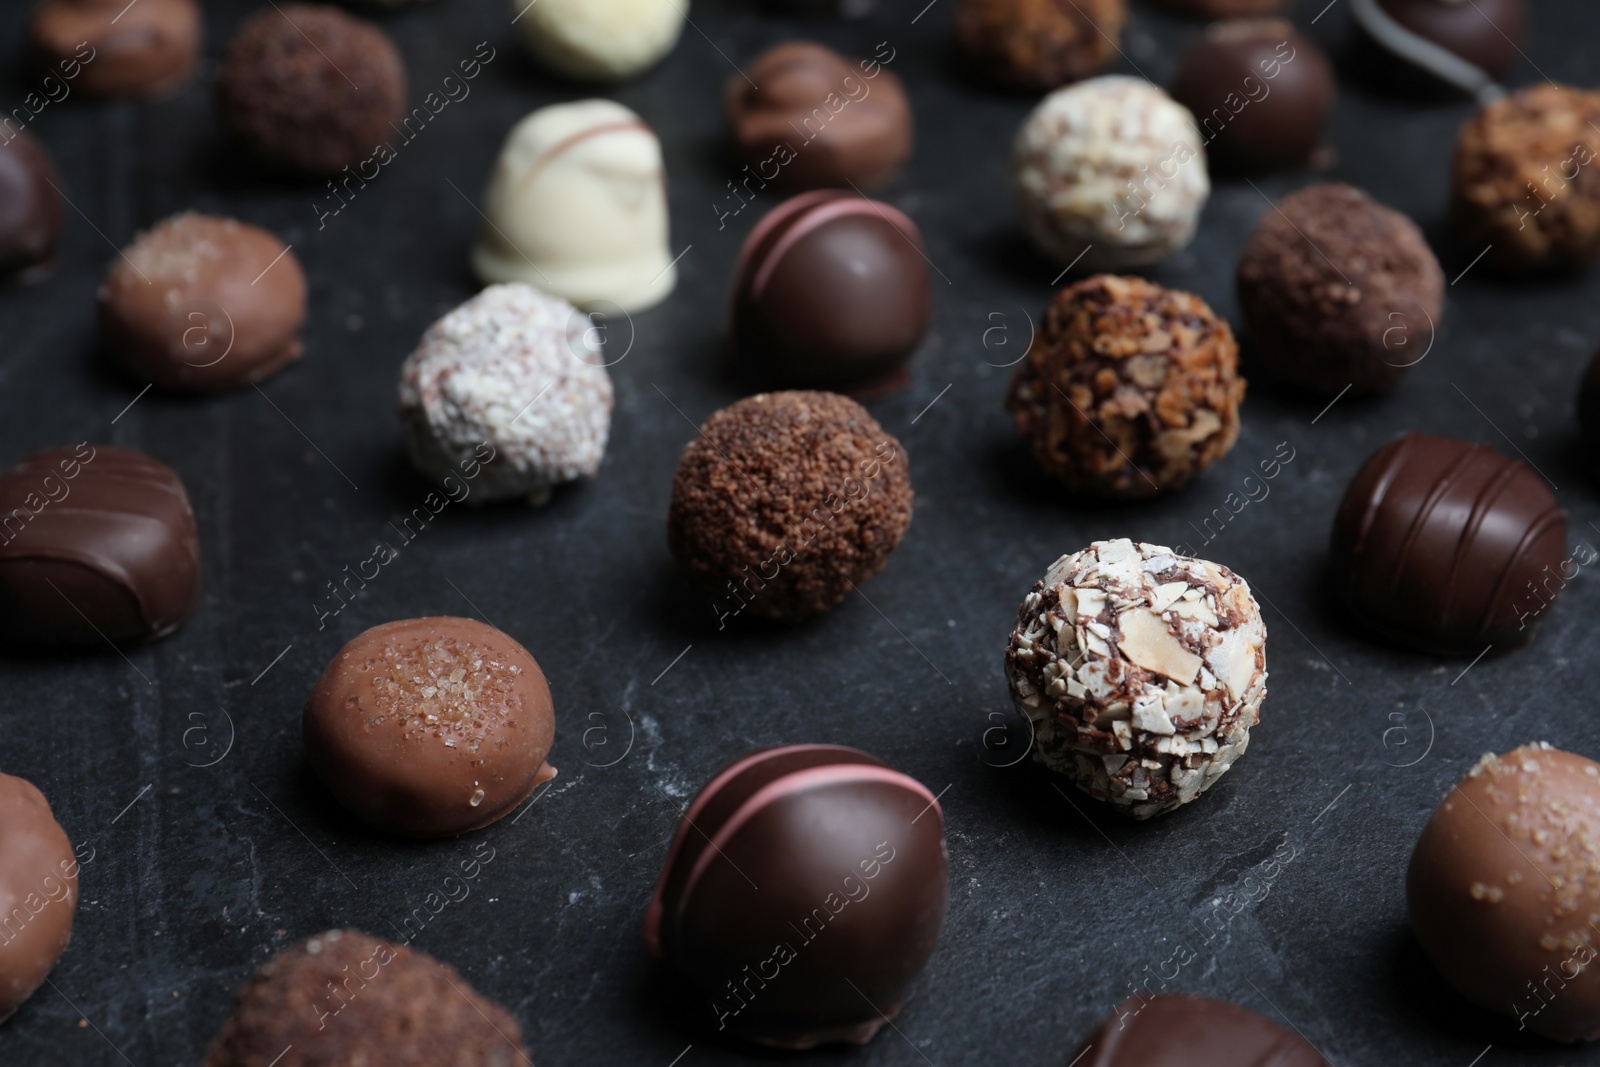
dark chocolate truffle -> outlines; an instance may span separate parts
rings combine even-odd
[[[1209,29],[1204,38],[1185,53],[1170,89],[1173,98],[1192,112],[1206,143],[1207,158],[1217,169],[1260,170],[1305,165],[1321,145],[1323,132],[1334,105],[1335,85],[1332,65],[1320,47],[1281,18],[1218,23]]]
[[[35,281],[49,270],[54,261],[62,223],[63,205],[58,172],[41,143],[25,130],[16,130],[0,143],[0,280],[10,276],[22,281]],[[0,126],[0,137],[7,136]]]
[[[169,218],[143,234],[115,261],[100,294],[100,315],[108,347],[136,378],[173,390],[204,391],[226,389],[266,379],[302,355],[298,334],[306,313],[307,283],[298,260],[277,238],[265,230],[232,219],[186,213]]]
[[[1478,655],[1490,646],[1511,647],[1528,641],[1535,622],[1573,576],[1566,558],[1567,516],[1539,475],[1520,461],[1501,456],[1489,448],[1451,439],[1409,434],[1385,446],[1368,459],[1347,488],[1334,521],[1330,554],[1331,579],[1360,623],[1398,643],[1441,654]]]
[[[893,207],[843,191],[821,190],[791,198],[766,215],[746,238],[737,265],[731,329],[742,360],[757,377],[782,385],[862,390],[904,382],[910,377],[902,368],[926,333],[931,309],[931,285],[917,225]]]
[[[1494,78],[1502,78],[1521,56],[1520,45],[1525,33],[1527,18],[1525,0],[1375,0],[1374,6],[1405,30],[1444,49]],[[1391,41],[1388,29],[1364,10],[1367,4],[1357,4],[1354,10],[1359,24],[1382,45]]]
[[[78,897],[78,864],[69,839],[54,817],[46,798],[35,786],[21,778],[0,773],[0,915],[5,919],[0,931],[0,1022],[4,1022],[43,982],[69,944]]]
[[[1134,997],[1124,1002],[1093,1036],[1075,1064],[1085,1067],[1313,1067],[1334,1067],[1305,1039],[1243,1008],[1228,1003],[1191,995],[1159,995],[1148,998]]]
[[[107,97],[159,95],[188,81],[197,69],[203,38],[200,6],[191,0],[48,0],[35,8],[30,24],[30,35],[38,63],[86,94]]]
[[[236,995],[234,1012],[212,1043],[202,1067],[352,1067],[357,1064],[380,1064],[384,1067],[523,1067],[532,1062],[524,1050],[520,1025],[504,1008],[476,993],[455,969],[408,945],[398,945],[352,930],[332,930],[312,937],[280,953],[255,972]]]
[[[899,1012],[908,987],[935,949],[945,917],[948,889],[942,812],[934,795],[918,782],[860,751],[833,745],[794,745],[760,750],[724,768],[696,796],[679,824],[646,916],[646,946],[680,972],[709,1024],[750,1041],[779,1048],[802,1049],[833,1042],[866,1043]]]
[[[1103,497],[1140,498],[1179,488],[1231,449],[1239,433],[1238,409],[1247,385],[1237,374],[1238,348],[1228,324],[1193,294],[1163,288],[1138,277],[1096,275],[1060,290],[1050,304],[1024,361],[1016,368],[1007,403],[1019,431],[1043,470],[1073,491]]]
[[[1160,0],[1166,8],[1183,14],[1211,19],[1223,19],[1271,14],[1282,10],[1286,5],[1286,0]]]
[[[75,644],[148,640],[172,634],[195,610],[199,596],[199,548],[194,515],[179,476],[167,466],[133,450],[84,444],[39,452],[0,474],[0,639],[23,644]]]
[[[795,623],[826,611],[844,599],[856,585],[880,571],[911,523],[913,495],[907,459],[898,440],[886,432],[857,402],[833,393],[794,391],[755,395],[712,414],[685,448],[676,473],[668,522],[669,548],[689,577],[720,602],[713,606],[722,622],[747,610],[761,618]]]
[[[888,182],[912,151],[912,123],[909,101],[898,77],[873,58],[854,62],[816,43],[798,41],[781,44],[760,54],[748,67],[748,77],[738,73],[728,80],[725,93],[726,112],[732,127],[736,156],[763,189],[766,183],[790,190],[853,186],[865,190]]]
[[[233,134],[261,157],[311,174],[332,174],[370,159],[395,136],[403,116],[406,87],[405,68],[395,45],[383,31],[332,6],[286,3],[261,11],[242,27],[228,46],[218,73],[217,87],[223,121]]]
[[[962,0],[955,14],[956,42],[966,62],[977,74],[1006,87],[1041,93],[1097,73],[1117,56],[1121,31],[1127,20],[1126,0]]]
[[[1538,743],[1499,756],[1485,755],[1438,806],[1417,841],[1407,874],[1407,901],[1415,935],[1445,981],[1464,997],[1488,1010],[1514,1017],[1522,1027],[1558,1042],[1600,1039],[1600,967],[1592,966],[1600,949],[1594,921],[1600,905],[1600,764]]]
[[[1355,395],[1389,390],[1429,352],[1443,311],[1444,273],[1420,230],[1411,220],[1346,184],[1327,184],[1305,188],[1267,211],[1240,258],[1236,278],[1250,366],[1292,391],[1314,398],[1333,397],[1349,388]]]
[[[306,703],[302,726],[308,760],[331,793],[352,813],[377,828],[400,835],[426,837],[456,835],[491,824],[515,809],[540,784],[556,775],[545,761],[555,736],[551,693],[537,662],[519,643],[495,628],[471,619],[430,617],[388,623],[369,629],[345,645],[328,665]]]
[[[1600,93],[1545,84],[1532,87],[1484,107],[1461,128],[1454,158],[1452,204],[1462,243],[1473,253],[1487,245],[1484,263],[1507,273],[1533,273],[1582,267],[1600,256],[1600,98]]]

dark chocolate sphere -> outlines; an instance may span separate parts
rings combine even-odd
[[[776,207],[761,220],[746,239],[738,263],[732,312],[732,331],[741,360],[754,377],[781,386],[863,389],[887,386],[885,379],[900,371],[927,331],[932,290],[917,226],[895,208],[842,191],[823,190],[797,196]]]
[[[58,172],[42,144],[25,130],[19,130],[0,143],[0,278],[13,275],[24,281],[34,280],[47,271],[54,259],[62,225],[63,209]]]
[[[1397,23],[1421,37],[1438,45],[1497,78],[1502,77],[1521,56],[1520,45],[1525,33],[1527,17],[1525,0],[1377,0],[1378,5]]]
[[[726,767],[699,792],[681,820],[646,916],[646,945],[683,975],[710,1026],[762,1044],[796,1050],[833,1042],[867,1043],[899,1010],[908,987],[932,954],[943,926],[948,894],[942,811],[930,790],[865,753],[834,745],[794,745],[758,751]]]

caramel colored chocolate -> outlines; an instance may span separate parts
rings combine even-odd
[[[68,837],[56,821],[44,796],[34,785],[20,778],[0,773],[0,1022],[4,1022],[42,984],[68,945],[78,898],[78,865]]]
[[[1073,1061],[1081,1067],[1333,1067],[1314,1046],[1298,1035],[1234,1004],[1191,995],[1159,995],[1146,1000],[1135,996],[1122,1004],[1087,1044],[1081,1059]]]
[[[192,78],[199,61],[202,39],[202,19],[199,4],[194,0],[47,0],[36,8],[29,26],[33,47],[40,65],[68,76],[70,84],[87,94],[107,97],[163,95]]]

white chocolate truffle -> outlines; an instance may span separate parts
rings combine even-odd
[[[1141,79],[1114,75],[1091,79],[1053,92],[1040,103],[1020,129],[1012,152],[1015,192],[1023,223],[1034,243],[1053,260],[1089,271],[1115,271],[1154,264],[1186,246],[1192,238],[1210,189],[1204,146],[1191,114],[1159,88]]]
[[[547,501],[554,486],[597,473],[607,444],[613,400],[612,384],[592,337],[591,321],[569,303],[522,284],[494,285],[433,323],[401,368],[399,407],[408,452],[415,466],[428,478],[441,482],[453,498],[479,503],[523,497],[538,505]],[[464,497],[454,497],[462,485],[468,486]]]
[[[687,14],[688,0],[510,0],[513,15],[535,59],[558,75],[580,80],[611,81],[626,79],[647,70],[671,52],[679,37]]]
[[[588,310],[633,312],[655,305],[672,291],[677,273],[668,245],[668,215],[660,144],[652,131],[634,112],[612,101],[596,99],[545,107],[525,117],[509,134],[489,182],[484,209],[488,222],[472,252],[473,269],[485,283],[526,282]]]
[[[1225,567],[1156,546],[1119,539],[1094,543],[1081,552],[1059,558],[1025,598],[1005,656],[1005,670],[1015,707],[1034,725],[1034,758],[1073,779],[1080,789],[1141,820],[1187,804],[1216,781],[1245,750],[1266,692],[1265,625],[1247,583]]]

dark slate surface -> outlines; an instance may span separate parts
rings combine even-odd
[[[678,50],[661,68],[614,93],[657,128],[666,146],[681,284],[666,306],[612,325],[618,408],[603,474],[542,510],[452,508],[320,631],[318,598],[427,492],[403,462],[392,401],[396,369],[428,322],[475,291],[464,267],[482,185],[504,132],[532,107],[587,94],[543,79],[522,59],[502,0],[442,0],[383,18],[405,54],[417,99],[487,39],[498,57],[352,204],[318,230],[319,187],[264,182],[225,157],[204,79],[161,103],[54,103],[35,122],[61,164],[72,201],[60,270],[42,287],[0,292],[0,460],[80,439],[140,447],[180,470],[198,510],[204,553],[205,602],[181,633],[150,648],[3,662],[0,767],[39,784],[73,840],[91,850],[73,944],[44,989],[0,1032],[0,1064],[193,1064],[227,1015],[233,989],[276,950],[331,925],[391,934],[484,841],[495,859],[416,939],[519,1017],[540,1067],[597,1062],[686,1067],[762,1059],[707,1035],[703,1006],[679,1004],[641,945],[642,911],[681,804],[721,764],[755,745],[836,741],[870,750],[943,794],[952,867],[950,921],[898,1024],[868,1047],[802,1056],[803,1063],[1058,1065],[1135,984],[1221,996],[1294,1026],[1341,1065],[1600,1064],[1600,1053],[1532,1044],[1442,992],[1408,934],[1402,886],[1408,850],[1431,808],[1479,754],[1536,739],[1600,756],[1600,727],[1592,713],[1596,580],[1582,573],[1527,650],[1469,665],[1393,651],[1352,631],[1320,592],[1327,531],[1340,490],[1367,453],[1412,427],[1520,451],[1557,485],[1579,541],[1600,540],[1600,503],[1573,457],[1575,383],[1600,334],[1599,276],[1517,286],[1470,269],[1453,287],[1432,351],[1391,398],[1319,410],[1252,392],[1237,449],[1186,493],[1152,504],[1111,508],[1065,500],[1041,481],[1015,443],[1001,397],[1058,270],[1031,255],[1012,222],[1005,150],[1031,101],[972,88],[956,74],[948,41],[954,0],[893,2],[867,23],[795,23],[729,0],[699,0]],[[924,227],[939,293],[912,389],[872,407],[910,453],[919,501],[909,538],[861,596],[804,628],[716,627],[712,609],[674,576],[663,533],[674,460],[700,419],[740,395],[723,371],[722,314],[736,248],[771,196],[717,225],[728,181],[719,98],[733,63],[800,32],[861,55],[887,40],[916,103],[919,143],[911,168],[885,195]],[[1005,769],[1025,738],[1005,739],[1001,651],[1019,599],[1052,559],[1098,537],[1185,543],[1247,576],[1265,606],[1271,691],[1249,755],[1199,803],[1147,826],[1121,821],[1026,763]],[[437,612],[481,616],[522,640],[543,663],[558,702],[557,783],[524,815],[458,841],[411,844],[378,839],[341,817],[308,773],[299,742],[300,704],[341,642],[377,622]],[[183,208],[236,214],[290,240],[314,286],[304,362],[263,387],[200,401],[145,394],[96,358],[93,295],[109,259],[140,228]],[[1454,246],[1445,219],[1449,150],[1466,104],[1403,102],[1347,79],[1331,134],[1339,159],[1325,175],[1356,183],[1421,221],[1454,279],[1479,251]],[[1267,203],[1322,176],[1304,173],[1218,187],[1196,242],[1152,277],[1196,291],[1237,322],[1231,265]],[[1546,0],[1513,82],[1590,82],[1600,10],[1583,0]],[[1198,27],[1144,7],[1136,7],[1118,68],[1163,81]],[[1296,458],[1208,545],[1194,531],[1283,441]],[[0,12],[6,107],[29,91],[18,2]],[[224,42],[253,2],[209,2],[207,77]],[[1349,37],[1349,0],[1334,0],[1311,31],[1332,49]]]

